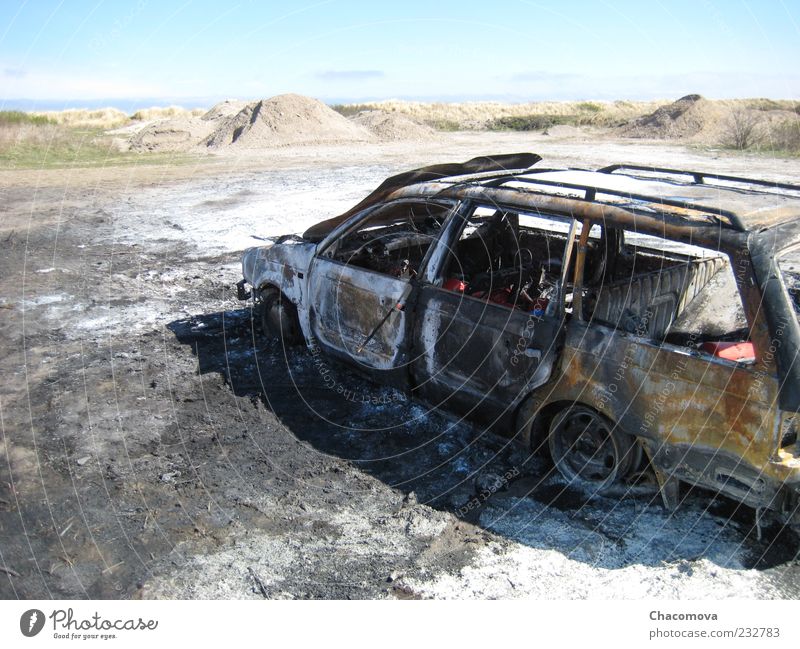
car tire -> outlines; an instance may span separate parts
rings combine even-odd
[[[596,411],[586,406],[576,404],[568,407],[555,416],[551,424],[548,437],[549,450],[556,467],[563,477],[571,483],[587,486],[593,491],[601,492],[620,482],[636,468],[641,460],[640,449],[634,438],[621,430],[612,422]]]
[[[259,303],[260,307],[260,320],[263,333],[282,341],[285,346],[292,346],[300,344],[303,339],[296,308],[283,294],[278,291],[272,290],[264,293]]]

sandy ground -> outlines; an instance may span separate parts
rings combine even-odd
[[[298,231],[349,206],[393,172],[435,162],[464,160],[474,155],[529,150],[545,156],[541,165],[600,166],[620,161],[706,169],[778,179],[798,179],[800,160],[744,156],[653,142],[598,139],[581,134],[559,139],[538,134],[458,133],[427,142],[291,148],[199,159],[196,164],[0,173],[0,315],[0,425],[0,597],[326,598],[517,597],[566,598],[792,598],[800,596],[798,541],[793,533],[771,528],[757,541],[750,511],[706,493],[688,492],[678,513],[666,515],[652,489],[644,486],[620,500],[611,496],[591,501],[565,487],[542,459],[529,457],[505,440],[426,411],[395,393],[336,368],[336,379],[348,387],[347,399],[327,388],[309,351],[284,349],[252,329],[250,311],[234,298],[241,250],[267,235]],[[480,506],[458,513],[494,476],[509,478]]]

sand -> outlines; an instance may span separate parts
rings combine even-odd
[[[134,134],[130,141],[130,149],[139,152],[184,152],[190,150],[211,133],[214,127],[214,122],[197,117],[182,116],[169,119],[156,121],[146,126]]]
[[[229,148],[244,149],[258,149],[303,144],[315,145],[329,143],[356,142],[369,142],[375,137],[365,128],[350,121],[318,100],[294,94],[285,94],[262,100],[249,104],[233,117],[224,119],[206,140],[206,146],[211,149],[222,150]]]
[[[763,102],[739,100],[711,101],[697,94],[691,94],[630,122],[619,129],[619,134],[625,137],[686,141],[694,144],[736,146],[734,135],[736,131],[750,124],[753,130],[752,142],[769,142],[775,132],[789,121],[797,119],[797,114],[778,104],[774,108]]]
[[[424,140],[438,137],[438,133],[433,129],[402,114],[376,110],[360,111],[351,121],[365,128],[381,141]]]
[[[201,119],[215,122],[219,120],[231,117],[237,114],[249,104],[245,101],[229,99],[218,103],[202,115]]]
[[[686,139],[695,137],[708,130],[713,122],[718,120],[723,116],[724,110],[699,95],[692,94],[681,98],[666,106],[661,107],[649,114],[634,120],[621,128],[622,134],[629,137],[656,139]]]

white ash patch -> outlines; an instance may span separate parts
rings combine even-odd
[[[635,563],[616,570],[598,567],[590,563],[570,558],[561,552],[545,548],[533,548],[511,543],[493,542],[480,549],[472,563],[455,574],[439,575],[430,580],[406,578],[403,584],[420,597],[442,599],[500,599],[523,598],[558,599],[717,599],[741,597],[754,598],[773,598],[780,595],[756,570],[733,570],[721,568],[704,557],[689,564],[682,561],[653,567]]]
[[[401,506],[396,514],[386,514],[369,505],[336,511],[314,510],[301,513],[308,521],[308,525],[301,525],[302,532],[295,531],[283,534],[241,533],[233,545],[215,553],[190,556],[186,562],[163,575],[152,578],[144,585],[143,596],[147,598],[190,598],[194,599],[263,598],[255,578],[256,574],[271,599],[287,597],[286,591],[302,592],[304,581],[323,579],[322,574],[329,575],[333,572],[339,580],[353,579],[355,585],[360,585],[357,576],[347,573],[347,565],[364,565],[370,561],[377,561],[389,565],[408,556],[421,541],[429,541],[442,533],[447,526],[450,516],[417,503]],[[323,522],[329,531],[324,533],[315,532],[313,522]],[[262,511],[272,511],[271,507],[260,505]]]
[[[360,200],[386,177],[387,169],[380,167],[357,168],[345,167],[311,172],[303,170],[284,170],[272,172],[249,172],[233,176],[188,181],[142,191],[109,208],[113,218],[112,232],[104,237],[105,242],[118,246],[142,245],[150,251],[169,250],[176,241],[189,244],[201,255],[238,251],[263,244],[265,237],[302,232],[312,225],[344,211]]]
[[[40,295],[23,301],[23,307],[30,308],[41,307],[64,302],[68,302],[74,298],[74,296],[63,293],[56,293],[54,294]]]

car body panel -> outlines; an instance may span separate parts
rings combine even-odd
[[[560,324],[555,316],[537,316],[432,286],[424,286],[421,291],[414,334],[415,352],[413,369],[415,394],[428,402],[462,413],[480,414],[482,407],[491,406],[488,416],[494,411],[513,410],[528,393],[549,378],[556,355],[556,342],[559,338]]]
[[[397,307],[406,303],[411,291],[409,282],[319,257],[314,260],[310,277],[307,284],[309,293],[309,329],[317,343],[325,351],[340,358],[349,360],[368,370],[390,372],[405,365],[407,317],[404,308]]]

